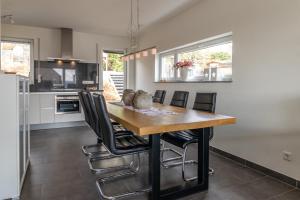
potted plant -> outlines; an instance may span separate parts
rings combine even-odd
[[[186,81],[188,78],[188,72],[193,65],[193,62],[192,61],[184,60],[185,61],[180,61],[175,64],[175,68],[176,68],[180,70],[180,76],[182,81]]]

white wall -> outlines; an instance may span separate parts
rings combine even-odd
[[[10,37],[30,39],[34,39],[34,59],[37,60],[38,58],[38,38],[40,38],[40,54],[41,60],[46,60],[50,57],[61,57],[61,31],[58,29],[53,29],[36,27],[15,25],[2,24],[2,36],[6,37]],[[129,42],[128,38],[124,37],[120,37],[103,35],[92,34],[79,32],[74,31],[73,36],[73,43],[74,41],[73,49],[74,57],[81,59],[87,62],[96,62],[96,44],[98,44],[100,54],[103,49],[108,50],[125,50],[129,46]],[[99,59],[101,59],[101,55],[99,55]]]
[[[48,57],[60,57],[61,52],[60,51],[60,30],[58,29],[50,29],[34,27],[15,25],[2,24],[2,36],[5,37],[11,37],[29,39],[33,39],[34,41],[34,59],[37,60],[38,58],[38,38],[40,38],[40,52],[41,60],[47,60]]]
[[[2,16],[1,11],[1,7],[2,1],[0,0],[0,16]],[[1,22],[0,24],[0,41],[1,39]],[[0,57],[0,71],[1,69],[1,55]],[[0,49],[0,56],[1,54],[1,47]]]
[[[156,89],[167,89],[166,103],[169,103],[174,90],[190,90],[189,108],[193,104],[196,92],[217,92],[217,113],[231,115],[237,117],[238,121],[236,125],[216,128],[216,135],[211,145],[220,149],[300,180],[300,88],[299,84],[300,64],[300,30],[299,26],[300,16],[300,0],[292,0],[287,1],[279,0],[201,0],[197,5],[181,14],[148,30],[141,38],[141,44],[142,48],[149,46],[157,45],[160,51],[165,50],[227,32],[233,32],[233,83],[153,83],[155,63],[153,58],[142,59],[137,62],[136,71],[136,89],[144,89],[152,92]],[[282,150],[287,150],[293,152],[293,160],[289,162],[282,160]]]

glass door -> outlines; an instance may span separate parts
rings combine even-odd
[[[103,88],[104,92],[103,93],[107,101],[119,101],[121,100],[123,93],[124,88],[125,90],[126,84],[126,68],[124,63],[121,58],[124,54],[123,52],[109,51],[103,51],[102,59],[103,77]]]

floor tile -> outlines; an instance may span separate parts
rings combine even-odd
[[[81,145],[96,144],[96,138],[92,131],[87,127],[77,127],[75,128],[52,129],[36,131],[32,131],[31,144],[31,165],[26,177],[21,197],[22,200],[98,200],[99,196],[96,185],[96,181],[100,176],[91,173],[87,163],[87,157],[82,154],[81,149]],[[209,187],[208,191],[199,193],[182,198],[180,200],[296,200],[300,200],[300,192],[287,185],[254,170],[250,169],[214,153],[210,153],[210,165],[215,171],[214,175],[210,176]],[[141,168],[138,175],[125,178],[107,183],[103,187],[106,194],[114,194],[127,192],[149,187],[148,172],[148,155],[144,153],[141,157]],[[161,187],[165,188],[184,183],[181,177],[181,166],[177,166],[169,169],[162,169]],[[191,145],[188,154],[188,159],[197,159],[197,145]],[[192,176],[196,175],[196,166],[187,166],[187,175]],[[120,161],[110,161],[101,162],[101,166],[106,166],[120,164]],[[148,199],[148,195],[141,195],[126,199],[135,200],[139,200]],[[126,162],[131,158],[127,158]]]

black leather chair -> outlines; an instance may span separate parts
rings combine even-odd
[[[203,129],[196,129],[192,130],[188,130],[168,133],[163,134],[162,136],[162,140],[163,140],[174,145],[183,149],[184,149],[183,155],[177,152],[179,156],[174,158],[164,160],[163,155],[164,151],[163,151],[161,156],[162,156],[161,160],[164,167],[170,167],[180,165],[182,165],[182,176],[185,182],[186,181],[191,181],[197,179],[197,177],[187,178],[185,176],[185,164],[197,164],[197,161],[193,160],[186,161],[186,153],[189,145],[193,143],[198,143],[198,136],[197,132],[203,131]],[[197,110],[202,111],[213,113],[215,112],[216,102],[216,93],[197,93],[193,108],[193,109]],[[165,163],[167,163],[171,161],[177,160],[181,158],[181,162],[173,163],[168,165]],[[211,127],[210,130],[210,139],[214,138],[213,137],[213,127]],[[210,175],[214,173],[213,169],[210,169],[209,171]],[[164,147],[164,142],[163,144],[163,149]]]
[[[103,173],[114,171],[121,169],[125,169],[131,166],[127,165],[120,165],[113,167],[99,167],[98,163],[105,159],[109,159],[115,157],[111,153],[103,144],[103,140],[101,132],[100,123],[100,119],[97,113],[94,101],[91,92],[87,92],[83,94],[84,99],[87,103],[87,110],[91,115],[90,114],[92,128],[96,134],[98,138],[98,144],[88,146],[91,147],[98,148],[99,150],[100,151],[92,152],[92,154],[88,160],[88,164],[90,169],[92,173],[98,173],[96,174]],[[110,119],[110,122],[114,130],[115,136],[118,137],[126,135],[132,135],[132,133],[123,128],[119,123],[113,122]]]
[[[137,155],[138,159],[136,168],[127,170],[128,171],[124,172],[103,178],[97,179],[97,186],[99,190],[100,196],[105,199],[117,199],[139,194],[144,193],[150,191],[150,189],[121,194],[113,196],[109,196],[105,195],[102,188],[101,189],[101,184],[104,184],[105,182],[129,175],[133,175],[137,173],[139,169],[140,165],[140,153],[147,152],[149,149],[149,145],[147,141],[141,137],[133,135],[131,131],[126,131],[129,133],[122,136],[116,137],[115,131],[110,121],[106,106],[105,100],[103,95],[94,95],[94,100],[97,113],[98,117],[100,120],[100,129],[104,144],[111,154],[117,157],[129,155],[133,155],[133,161],[134,159],[134,155]]]
[[[83,110],[84,112],[85,117],[85,121],[90,127],[90,122],[89,115],[87,111],[86,104],[84,101],[83,96],[83,91],[79,91],[81,92],[78,92],[79,99]]]
[[[165,145],[164,141],[161,141],[162,148],[161,149],[161,157],[162,165],[166,168],[172,165],[167,165],[164,163],[166,163],[180,159],[182,159],[182,154],[175,149],[173,148],[165,147]],[[172,98],[170,105],[173,106],[184,108],[186,108],[186,107],[188,100],[189,92],[185,91],[175,91]],[[177,157],[167,158],[169,159],[163,159],[164,152],[168,152],[166,151],[170,151],[178,155]],[[164,133],[167,134],[169,133]]]
[[[91,118],[92,114],[91,111],[88,104],[89,104],[86,97],[86,93],[85,91],[82,91],[78,92],[78,93],[81,105],[85,115],[85,120],[88,126],[96,133],[95,128],[95,123],[92,117]],[[100,137],[97,137],[97,144],[92,145],[88,145],[82,146],[82,152],[87,156],[92,156],[98,153],[98,151],[89,151],[89,149],[95,148],[101,145],[102,141]]]
[[[89,145],[82,146],[82,152],[87,156],[91,157],[95,156],[99,156],[99,154],[108,153],[106,149],[100,148],[103,146],[102,143],[102,139],[100,134],[99,125],[99,120],[94,107],[95,107],[94,104],[92,96],[90,92],[83,91],[78,93],[81,103],[83,109],[85,114],[85,118],[87,123],[97,136],[97,144]],[[113,121],[113,126],[115,130],[120,132],[117,134],[122,134],[122,131],[126,130],[119,124],[114,122]],[[92,149],[99,149],[95,151],[89,151]]]
[[[170,105],[173,106],[185,108],[187,104],[188,100],[189,92],[185,91],[175,91],[172,98]]]
[[[158,103],[163,104],[165,99],[166,91],[164,90],[156,90],[156,91],[153,97],[153,101],[154,103]]]

